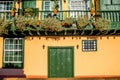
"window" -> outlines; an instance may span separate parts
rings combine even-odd
[[[82,43],[82,50],[85,51],[96,51],[97,49],[97,41],[95,40],[83,40]]]
[[[22,68],[23,66],[23,50],[24,44],[23,46],[24,42],[23,44],[24,40],[23,38],[5,38],[4,41],[4,53],[3,57],[4,55],[3,60],[3,68]]]
[[[43,5],[42,10],[46,12],[43,12],[42,20],[43,19],[47,17],[47,15],[51,14],[49,15],[53,15],[53,11],[54,1],[48,0],[42,0],[43,4],[42,3],[42,7]],[[63,1],[60,0],[56,0],[58,5],[58,9],[60,12],[62,5],[61,7],[61,2]],[[58,18],[61,20],[62,16],[62,14],[58,12],[57,17]]]
[[[2,19],[5,15],[6,17],[7,18],[11,18],[11,14],[9,13],[8,13],[12,8],[12,7],[14,3],[14,1],[13,0],[11,1],[7,1],[3,0],[5,1],[0,1],[0,16]],[[6,12],[8,12],[6,14],[4,14],[3,11]]]
[[[77,18],[78,15],[80,15],[81,17],[84,17],[86,15],[88,16],[89,15],[88,12],[84,12],[84,11],[87,11],[90,6],[90,1],[89,0],[69,0],[69,9],[72,10],[72,12],[70,12],[70,15],[71,17]],[[76,12],[76,10],[81,10],[80,12]],[[75,11],[74,10],[75,10]],[[82,12],[81,12],[82,11]]]
[[[50,1],[46,1],[45,4],[45,9],[46,11],[50,11],[51,9],[50,5]]]

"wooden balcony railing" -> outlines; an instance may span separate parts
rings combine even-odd
[[[72,17],[77,19],[78,15],[81,17],[88,17],[89,20],[90,16],[91,16],[89,11],[75,10],[65,10],[63,11],[58,11],[57,17],[59,20],[63,20],[67,17]],[[120,11],[96,11],[95,13],[95,17],[99,17],[108,19],[112,22],[120,22]],[[40,21],[41,20],[47,17],[47,16],[49,13],[52,17],[54,15],[53,12],[54,11],[38,11],[36,12],[35,10],[34,14],[35,13],[34,17],[37,16],[39,16]],[[0,11],[0,18],[6,17],[6,19],[11,19],[12,18],[10,14],[10,11]],[[22,14],[20,15],[24,15],[24,11],[21,10],[21,12],[19,11],[20,12],[16,12],[16,16]]]
[[[96,19],[101,18],[107,19],[110,20],[110,26],[107,28],[114,31],[111,32],[116,33],[116,30],[119,30],[120,32],[120,11],[95,11],[94,16],[92,16],[91,15],[89,11],[84,11],[78,10],[80,11],[76,10],[72,10],[58,11],[57,15],[55,17],[53,11],[42,11],[36,10],[34,11],[32,16],[27,16],[32,18],[35,19],[36,19],[36,17],[40,20],[44,20],[46,17],[51,16],[49,17],[54,17],[61,21],[65,20],[67,17],[71,17],[77,20],[79,15],[80,17],[84,18],[87,18],[89,21],[91,18],[91,17],[95,18],[92,20],[96,21]],[[8,19],[12,21],[12,20],[15,18],[10,15],[10,11],[0,11],[0,18],[2,18],[6,20]],[[25,13],[23,10],[19,10],[21,11],[16,12],[15,16],[22,15],[23,15],[24,17]]]

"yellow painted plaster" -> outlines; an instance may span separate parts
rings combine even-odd
[[[3,51],[3,37],[0,37],[0,68],[2,68],[2,63]]]
[[[77,36],[75,37],[61,37],[63,36],[58,37],[50,36],[52,37],[45,36],[47,37],[29,37],[29,36],[25,38],[25,52],[24,71],[26,75],[42,75],[47,76],[48,74],[48,64],[47,60],[48,56],[48,46],[74,46],[74,75],[77,76],[84,76],[109,75],[119,75],[120,73],[120,63],[119,65],[120,57],[120,51],[119,47],[120,43],[120,37],[118,36],[110,36],[96,37],[98,36],[90,37],[86,37],[88,36],[82,37]],[[89,39],[96,39],[97,41],[97,51],[91,52],[82,52],[82,40],[86,40]],[[79,45],[79,48],[77,49],[76,45]],[[45,48],[43,50],[43,46],[44,44]]]

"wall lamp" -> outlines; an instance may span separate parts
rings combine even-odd
[[[66,0],[63,1],[66,2]]]
[[[45,45],[41,46],[44,48],[42,49],[45,49]]]
[[[79,49],[79,45],[76,45],[76,48]]]

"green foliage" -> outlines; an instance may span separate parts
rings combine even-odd
[[[1,19],[0,20],[0,34],[8,34],[8,30],[9,30],[12,23],[11,24],[10,20],[3,21],[5,20]]]
[[[19,17],[15,17],[15,26],[17,30],[24,31],[26,28],[26,22],[27,24],[25,17],[23,16],[17,16]]]
[[[75,18],[69,17],[64,20],[64,22],[69,26],[73,26],[71,25],[75,22]]]
[[[47,18],[41,21],[41,26],[44,30],[51,31],[59,31],[57,32],[61,31],[61,22],[58,20],[54,18]]]
[[[17,16],[19,17],[15,17],[15,26],[17,30],[21,31],[25,31],[27,28],[28,27],[36,27],[36,20],[34,20],[31,18],[26,18],[23,16]]]
[[[90,23],[89,22],[87,18],[80,18],[80,16],[78,16],[77,25],[78,25],[78,29],[82,29],[86,27],[84,26],[86,26]]]
[[[25,15],[26,16],[33,16],[34,14],[34,10],[31,8],[25,8],[25,13],[24,11]]]
[[[110,25],[110,20],[105,19],[101,18],[100,18],[96,20],[94,26],[95,24],[95,28],[100,30],[101,31],[108,29],[109,23]]]

